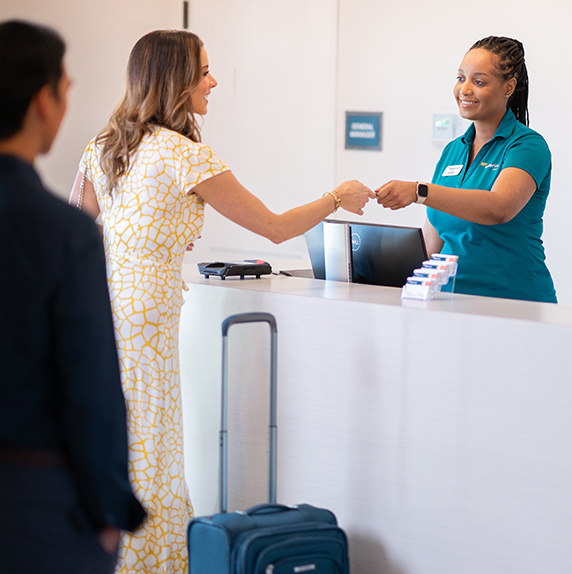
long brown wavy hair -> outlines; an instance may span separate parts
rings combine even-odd
[[[107,190],[110,194],[117,184],[118,179],[128,171],[131,153],[136,149],[145,135],[152,132],[154,126],[161,126],[177,132],[196,142],[200,142],[200,129],[195,119],[190,96],[201,80],[200,54],[203,43],[195,34],[186,31],[168,30],[158,30],[143,36],[134,46],[128,62],[126,89],[123,99],[112,115],[107,126],[97,137],[97,143],[103,144],[101,166],[107,178]]]

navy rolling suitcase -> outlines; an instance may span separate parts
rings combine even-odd
[[[305,504],[290,506],[276,504],[276,446],[277,442],[276,409],[277,332],[275,318],[269,313],[246,313],[229,317],[223,322],[222,401],[220,443],[220,492],[221,510],[219,514],[194,519],[189,523],[187,537],[189,552],[189,574],[349,574],[349,564],[346,535],[337,525],[336,518],[332,512]],[[241,511],[227,514],[227,448],[228,330],[232,324],[252,322],[268,322],[271,332],[271,361],[269,447],[269,502]]]

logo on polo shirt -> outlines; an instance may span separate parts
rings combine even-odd
[[[485,162],[481,162],[480,166],[483,167],[485,168],[483,169],[491,169],[494,171],[499,170],[497,169],[501,166],[498,164],[493,164]]]

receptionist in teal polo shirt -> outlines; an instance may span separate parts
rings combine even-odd
[[[543,215],[550,187],[551,169],[551,154],[545,140],[528,126],[528,78],[522,44],[516,40],[500,37],[488,37],[474,44],[461,63],[454,92],[461,116],[473,122],[464,134],[447,145],[436,167],[431,183],[391,181],[377,189],[378,202],[389,209],[400,209],[412,203],[424,203],[427,207],[427,220],[423,230],[428,252],[459,255],[459,264],[455,290],[461,293],[535,301],[556,302],[556,294],[550,273],[545,263],[545,254],[541,238],[543,230]]]

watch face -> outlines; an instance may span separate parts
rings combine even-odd
[[[428,195],[428,186],[425,184],[419,184],[418,187],[418,195],[421,197],[425,197],[425,199]]]

